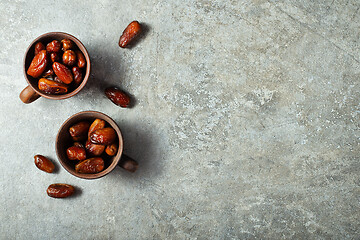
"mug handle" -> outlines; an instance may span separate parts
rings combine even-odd
[[[40,95],[34,91],[30,85],[29,85],[23,89],[19,96],[22,102],[24,102],[26,104],[30,103],[36,100],[40,97]]]
[[[123,153],[119,162],[118,165],[119,166],[124,169],[130,172],[134,173],[137,169],[139,164],[135,160],[128,156],[124,154]]]

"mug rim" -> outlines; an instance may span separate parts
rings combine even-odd
[[[60,100],[69,98],[75,95],[83,89],[87,82],[90,76],[91,66],[91,62],[89,54],[86,48],[80,40],[74,36],[68,33],[62,32],[49,32],[42,34],[33,40],[29,45],[26,50],[23,61],[23,70],[24,76],[28,84],[36,93],[45,98],[55,100]],[[36,88],[34,87],[27,74],[26,63],[27,58],[29,54],[29,51],[35,43],[39,41],[43,38],[45,37],[49,37],[52,35],[57,35],[67,37],[73,41],[75,42],[81,52],[83,53],[86,60],[86,70],[85,75],[81,83],[77,88],[70,92],[69,93],[57,95],[53,94],[47,94],[40,91]]]
[[[123,153],[123,138],[120,129],[116,123],[112,118],[105,114],[97,111],[83,111],[75,114],[66,119],[63,123],[59,129],[56,137],[55,146],[56,154],[59,161],[63,168],[72,175],[84,179],[95,179],[100,178],[110,173],[118,164],[120,160]],[[68,165],[65,162],[62,158],[63,153],[60,153],[61,150],[59,145],[60,143],[60,134],[64,134],[64,131],[68,130],[64,128],[75,118],[81,116],[86,116],[87,114],[91,118],[95,118],[93,119],[99,118],[106,121],[116,132],[118,137],[118,149],[117,153],[113,158],[112,162],[107,168],[102,171],[98,173],[93,174],[77,173],[74,168],[72,168]]]

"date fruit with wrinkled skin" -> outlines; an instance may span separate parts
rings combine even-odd
[[[76,55],[74,51],[72,50],[66,50],[63,55],[62,57],[62,61],[65,65],[69,66],[73,66],[76,62]]]
[[[61,48],[61,45],[59,41],[55,40],[51,41],[53,42],[48,43],[46,47],[46,51],[49,53],[54,53],[52,52],[56,53],[60,52]]]
[[[105,147],[107,148],[105,150],[106,154],[110,156],[114,156],[117,152],[118,148],[117,144],[114,143]]]
[[[82,72],[79,67],[75,66],[72,68],[72,72],[74,77],[74,81],[76,85],[80,85],[80,82],[81,84],[83,78],[82,77]]]
[[[43,78],[41,78],[38,82],[38,86],[39,90],[48,94],[59,94],[66,93],[68,90],[68,86],[62,83],[54,81],[49,79]]]
[[[101,172],[104,168],[104,161],[102,158],[98,157],[94,157],[94,158],[87,159],[77,164],[76,163],[75,170],[76,172],[81,173],[87,173],[91,174],[92,173],[96,173]]]
[[[89,156],[100,156],[104,151],[106,146],[104,145],[94,144],[90,142],[92,141],[88,140],[86,143],[85,148],[86,148],[86,152],[87,152]]]
[[[54,171],[55,167],[53,163],[47,158],[41,155],[35,155],[34,157],[34,161],[37,168],[48,173],[52,173]]]
[[[130,102],[130,98],[126,93],[115,87],[110,87],[106,89],[105,90],[105,95],[115,104],[121,107],[126,108],[129,106]]]
[[[77,62],[77,66],[80,68],[84,68],[86,64],[86,60],[85,57],[81,51],[77,50],[78,51],[74,51],[76,52]]]
[[[138,21],[134,21],[130,23],[123,32],[120,38],[119,42],[119,46],[123,48],[127,47],[141,32],[141,26]]]
[[[50,54],[50,58],[52,62],[56,62],[60,60],[59,54],[54,52]]]
[[[39,42],[37,43],[36,44],[34,48],[34,54],[35,56],[39,53],[41,52],[39,51],[46,50],[44,45],[40,42]]]
[[[90,126],[88,133],[89,138],[90,138],[90,134],[94,131],[99,129],[103,129],[105,127],[106,123],[104,120],[100,119],[95,119],[93,123]]]
[[[84,147],[83,147],[72,146],[68,148],[66,152],[69,160],[77,160],[81,161],[86,159],[86,152]]]
[[[55,74],[57,75],[62,82],[66,84],[70,84],[73,80],[73,76],[71,70],[69,68],[62,64],[58,62],[54,62],[52,66]]]
[[[95,144],[108,145],[114,142],[116,138],[116,132],[113,128],[109,127],[101,129],[100,129],[93,131],[90,135],[90,141]]]
[[[62,50],[65,51],[70,49],[74,49],[74,45],[76,45],[69,39],[63,39],[61,42],[62,46]]]
[[[36,78],[40,77],[45,70],[47,65],[48,59],[46,50],[41,50],[33,59],[27,71],[27,74],[35,78]]]
[[[90,125],[90,123],[85,121],[83,121],[75,124],[69,128],[69,132],[74,141],[82,141],[86,139],[88,135],[87,135]]]
[[[65,198],[70,196],[75,192],[75,188],[72,186],[68,184],[58,183],[54,184],[52,184],[47,188],[47,192],[48,196],[55,198]]]

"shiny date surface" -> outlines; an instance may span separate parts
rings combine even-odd
[[[123,48],[127,47],[141,32],[141,26],[138,21],[134,21],[130,23],[123,32],[120,38],[119,42],[119,46]]]
[[[57,184],[52,184],[47,188],[47,192],[48,196],[55,198],[65,198],[70,196],[75,192],[75,188],[72,185],[60,183],[55,183]]]
[[[106,154],[110,156],[114,156],[117,152],[118,148],[117,144],[114,143],[105,147],[107,148],[105,150]]]
[[[48,94],[60,94],[67,93],[68,89],[68,86],[62,83],[54,81],[49,79],[43,78],[41,78],[38,82],[38,86],[39,90]]]
[[[27,71],[27,74],[35,78],[36,78],[40,77],[45,70],[48,62],[48,59],[46,50],[41,50],[33,59]]]
[[[85,148],[86,148],[86,152],[87,152],[89,156],[100,156],[104,151],[106,146],[104,145],[95,144],[88,140],[86,143]]]
[[[82,121],[82,122],[77,123],[72,126],[69,128],[69,132],[74,141],[82,141],[86,139],[87,138],[87,134],[90,126],[90,123],[86,121]]]
[[[40,42],[36,43],[36,44],[34,48],[34,55],[37,55],[40,51],[45,50],[46,50],[44,45]]]
[[[61,48],[61,45],[59,41],[55,40],[51,41],[53,42],[48,43],[46,47],[46,51],[49,53],[54,53],[52,52],[56,53],[60,52]]]
[[[115,104],[121,107],[126,108],[129,106],[130,102],[130,98],[126,93],[119,89],[115,87],[110,87],[106,89],[105,90],[105,95]]]
[[[86,159],[86,152],[84,147],[72,146],[68,148],[66,152],[69,160],[77,160],[81,161]]]
[[[97,157],[93,158],[87,159],[79,163],[75,166],[75,171],[79,173],[86,173],[88,174],[101,172],[104,168],[104,161],[103,159],[99,157]]]
[[[54,171],[55,167],[53,163],[47,158],[45,156],[39,155],[35,155],[34,158],[34,162],[37,168],[48,173],[52,173]]]
[[[80,68],[84,68],[86,64],[86,60],[85,57],[81,51],[77,50],[78,51],[74,51],[76,52],[77,62],[77,66]]]
[[[58,62],[54,62],[52,66],[54,72],[62,82],[66,84],[70,84],[73,80],[73,76],[71,70],[69,68],[62,64]]]
[[[116,138],[116,131],[112,128],[108,127],[106,128],[100,129],[93,131],[90,135],[90,141],[95,144],[108,145],[114,142]]]
[[[69,39],[63,39],[61,42],[62,46],[62,50],[64,51],[72,49],[74,49],[75,44]]]
[[[74,51],[72,50],[66,50],[62,56],[62,61],[65,65],[69,66],[73,66],[76,62],[76,55]]]
[[[90,136],[90,134],[94,131],[99,129],[103,129],[105,127],[106,123],[104,120],[100,119],[95,119],[92,124],[91,123],[88,133],[89,138]]]
[[[76,85],[80,85],[80,82],[81,84],[83,78],[82,76],[82,72],[80,68],[76,66],[75,66],[72,68],[72,72],[74,77],[74,81]]]

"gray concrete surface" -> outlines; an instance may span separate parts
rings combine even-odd
[[[178,0],[160,1],[67,1],[35,1],[1,0],[0,5],[0,72],[1,90],[0,119],[1,123],[0,154],[0,239],[360,239],[359,125],[360,29],[360,2],[355,0],[341,1],[267,1],[263,0],[227,1],[182,1]],[[75,178],[59,166],[54,147],[55,137],[60,126],[69,116],[84,110],[96,110],[106,113],[114,119],[123,131],[126,152],[140,162],[140,170],[133,175],[119,168],[102,179],[89,181]],[[50,31],[63,31],[75,35],[85,44],[92,58],[92,76],[86,87],[75,97],[60,101],[41,99],[29,105],[21,103],[17,95],[26,85],[22,70],[23,55],[28,44],[39,35]],[[120,49],[117,44],[123,29],[134,19],[147,24],[148,32],[133,49]],[[107,85],[117,85],[137,98],[133,109],[121,109],[108,101],[102,92]],[[55,182],[71,183],[81,191],[74,197],[62,200],[48,198],[45,191],[48,185]],[[33,165],[34,154],[43,154],[57,163],[58,171],[54,175],[41,172]]]

